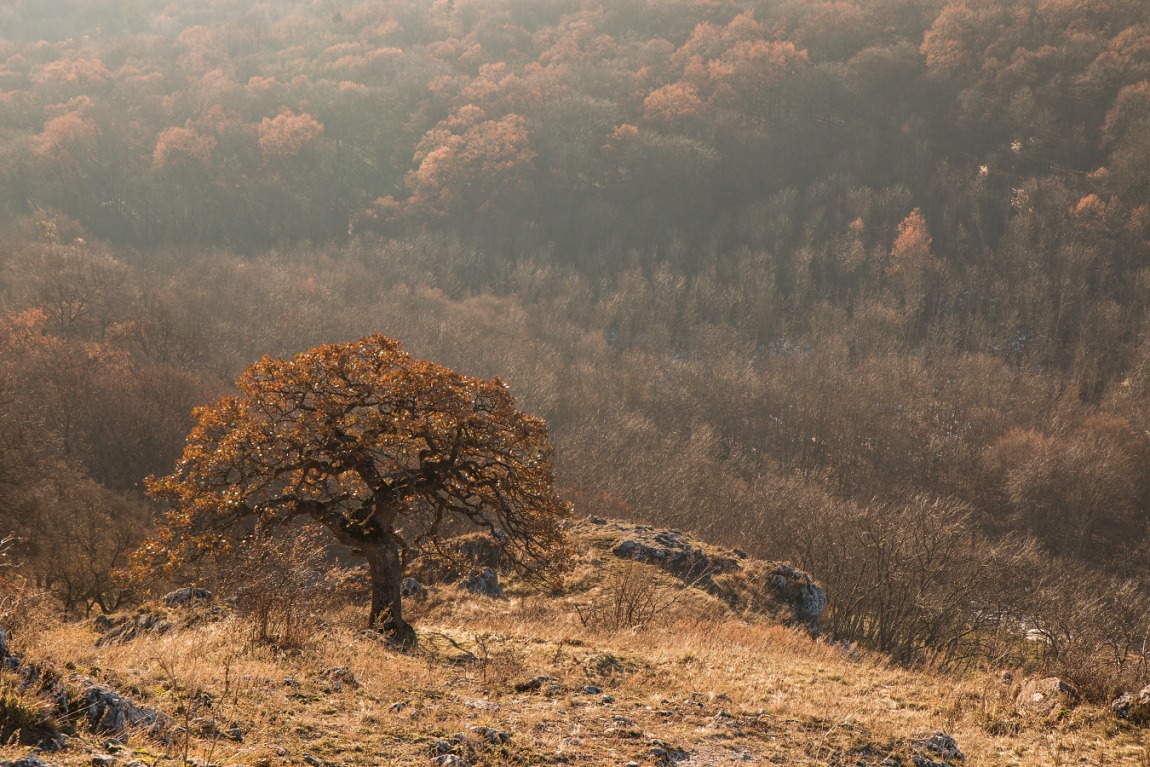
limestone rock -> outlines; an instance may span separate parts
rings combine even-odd
[[[1077,691],[1058,677],[1048,677],[1041,679],[1028,679],[1023,682],[1015,701],[1015,707],[1022,714],[1040,718],[1056,717],[1062,711],[1074,705],[1078,698]]]
[[[654,564],[681,578],[703,578],[739,568],[736,560],[719,556],[707,556],[700,547],[695,546],[679,531],[657,531],[644,526],[637,526],[632,532],[632,537],[617,544],[612,551],[615,556]]]
[[[125,733],[132,730],[144,730],[154,735],[160,735],[171,728],[172,720],[166,715],[152,708],[139,706],[129,699],[125,698],[112,688],[106,685],[86,682],[85,702],[88,719],[94,731],[110,733]]]
[[[475,726],[470,729],[475,732],[488,744],[497,746],[508,743],[511,739],[511,735],[505,731],[497,730],[493,728],[485,726]]]
[[[0,767],[56,767],[56,765],[47,762],[33,754],[29,754],[15,760],[0,762]]]
[[[498,575],[492,567],[485,567],[482,571],[475,573],[460,584],[463,589],[473,594],[477,594],[500,599],[504,598],[503,590],[498,580]]]
[[[558,681],[556,677],[544,675],[539,675],[515,685],[514,688],[517,692],[522,692],[537,691],[543,688],[544,684],[553,683]]]
[[[429,745],[429,753],[432,763],[440,767],[470,767],[470,761],[461,753],[467,742],[467,736],[463,733],[456,733],[448,738],[434,741]]]
[[[408,577],[403,579],[400,586],[401,596],[406,599],[421,599],[426,596],[427,590],[425,586],[413,577]]]
[[[1109,705],[1113,714],[1119,718],[1138,724],[1145,724],[1150,722],[1150,686],[1146,686],[1139,693],[1126,693],[1120,696]]]
[[[320,678],[327,682],[325,690],[331,692],[342,692],[345,686],[354,689],[359,689],[359,684],[353,673],[346,667],[330,667],[323,669],[320,673]]]
[[[651,739],[648,744],[649,748],[648,753],[654,760],[656,764],[662,767],[668,767],[677,763],[690,760],[690,754],[685,750],[672,745],[664,741],[656,739]]]
[[[585,528],[593,535],[602,537],[605,531],[613,540],[604,541],[614,556],[654,565],[674,576],[721,599],[736,610],[765,610],[783,612],[786,618],[817,632],[818,620],[828,603],[827,595],[809,575],[791,565],[769,563],[754,559],[743,549],[723,550],[708,546],[677,530],[660,530],[649,526],[618,523],[602,525],[587,521]]]
[[[911,756],[911,763],[916,767],[953,767],[953,765],[949,762],[935,760],[918,754],[916,754]]]
[[[775,586],[783,601],[791,606],[797,620],[813,628],[817,628],[818,619],[828,604],[828,599],[824,591],[812,581],[809,575],[789,565],[781,565],[774,570]]]
[[[131,618],[122,617],[115,619],[102,615],[97,617],[94,622],[95,628],[105,633],[96,641],[96,647],[101,647],[114,644],[124,644],[146,633],[163,635],[173,628],[171,622],[153,614],[144,612],[138,614]]]
[[[915,745],[929,752],[937,754],[945,758],[961,760],[965,758],[963,753],[960,751],[954,738],[941,732],[936,733],[916,741]]]
[[[498,711],[502,708],[500,703],[475,698],[463,697],[462,703],[465,707],[481,711]]]
[[[173,607],[178,607],[187,606],[199,601],[207,602],[213,600],[213,594],[209,591],[205,589],[197,587],[185,587],[166,594],[163,599],[166,604]]]

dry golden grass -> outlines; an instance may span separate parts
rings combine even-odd
[[[365,609],[353,606],[328,617],[303,648],[287,652],[250,644],[247,628],[230,619],[98,649],[88,624],[63,625],[22,639],[18,648],[29,658],[46,658],[108,681],[141,703],[159,707],[188,729],[186,756],[222,765],[430,765],[432,743],[466,732],[466,743],[453,747],[474,765],[655,764],[651,744],[690,755],[685,764],[877,765],[892,755],[909,765],[913,738],[942,730],[956,739],[969,765],[1148,764],[1144,730],[1122,726],[1100,709],[1079,706],[1055,722],[1029,721],[1012,712],[1015,688],[990,671],[961,677],[892,667],[880,657],[846,650],[767,621],[729,614],[712,597],[693,591],[680,594],[644,628],[613,630],[584,626],[573,606],[604,586],[593,575],[606,565],[590,549],[573,576],[582,589],[563,598],[541,594],[513,581],[505,601],[462,595],[452,587],[438,587],[427,600],[408,605],[422,639],[416,652],[402,653],[360,630]],[[133,757],[150,764],[181,764],[186,739],[179,733],[169,746],[136,734],[128,741]],[[88,764],[106,737],[81,731],[67,750],[52,758],[66,765]],[[507,744],[491,745],[471,729],[483,725],[511,734]],[[325,669],[347,667],[359,685],[335,684]],[[516,691],[516,685],[547,675],[536,690]],[[23,754],[27,749],[4,745],[0,760]],[[226,737],[233,723],[244,733],[242,743]],[[651,567],[648,575],[657,582],[665,577]]]

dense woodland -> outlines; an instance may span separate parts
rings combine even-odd
[[[256,2],[125,0],[12,1],[0,5],[0,532],[13,532],[24,582],[52,592],[72,614],[111,609],[137,595],[115,575],[149,525],[142,479],[171,470],[197,405],[216,400],[249,361],[379,331],[403,340],[408,350],[471,375],[502,376],[525,410],[547,419],[556,447],[562,492],[579,511],[680,527],[811,569],[833,596],[824,629],[915,662],[1045,664],[1100,697],[1148,680],[1150,456],[1150,6],[1142,0],[433,0]]]

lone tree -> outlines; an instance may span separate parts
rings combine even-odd
[[[414,642],[414,631],[403,618],[400,590],[407,552],[438,544],[443,533],[469,524],[488,529],[515,566],[528,573],[542,573],[561,566],[565,549],[559,523],[570,510],[555,494],[552,462],[553,452],[543,420],[519,412],[501,380],[470,378],[403,352],[398,342],[377,334],[351,343],[323,345],[288,360],[266,357],[247,368],[237,382],[241,394],[195,410],[196,423],[173,473],[146,481],[150,494],[172,503],[156,534],[139,552],[140,563],[172,567],[229,547],[235,528],[252,523],[265,528],[306,517],[320,523],[340,542],[366,558],[371,580],[371,623],[404,645]]]

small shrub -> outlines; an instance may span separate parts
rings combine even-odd
[[[0,624],[13,636],[40,632],[59,620],[59,603],[44,591],[36,588],[17,571],[17,563],[12,555],[15,539],[11,536],[0,540]]]
[[[601,588],[588,603],[574,605],[583,626],[610,631],[639,628],[647,625],[676,602],[686,586],[675,587],[667,584],[647,566],[631,559],[607,565],[608,571]]]
[[[522,648],[513,643],[506,638],[492,633],[486,632],[475,635],[480,674],[484,683],[491,689],[500,689],[509,687],[512,682],[522,677],[526,666],[526,661]]]
[[[327,564],[327,547],[318,529],[304,533],[269,531],[253,533],[221,562],[222,587],[235,598],[237,615],[248,623],[250,640],[254,643],[275,645],[281,648],[301,648],[319,624],[319,616],[331,608],[338,585],[327,577],[332,570]]]

